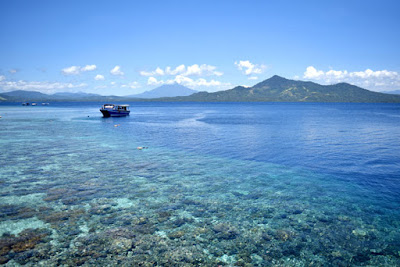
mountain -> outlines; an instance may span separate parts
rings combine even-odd
[[[15,91],[0,94],[0,101],[17,102],[43,102],[66,101],[91,101],[104,102],[147,101],[185,101],[208,102],[348,102],[371,103],[400,103],[400,95],[380,93],[371,91],[346,83],[340,83],[332,85],[321,85],[313,82],[290,80],[276,75],[251,87],[246,87],[238,86],[230,90],[214,92],[215,93],[202,92],[192,93],[197,91],[195,91],[180,85],[165,85],[139,95],[123,97],[115,96],[103,96],[94,94],[80,93],[59,93],[51,95],[30,91]],[[170,97],[166,97],[166,95],[181,95],[186,93],[191,95]]]
[[[47,99],[49,96],[45,94],[38,92],[34,91],[30,91],[19,90],[15,91],[7,92],[0,94],[1,97],[11,101],[24,101],[32,99]]]
[[[140,94],[127,96],[129,97],[146,98],[152,98],[169,97],[184,96],[188,96],[194,93],[197,93],[198,91],[193,90],[184,86],[174,83],[176,84],[167,85],[163,85],[154,89]]]
[[[185,97],[177,97],[168,100],[183,101],[197,101],[222,102],[226,101],[233,102],[346,102],[387,103],[400,103],[400,96],[380,93],[371,91],[346,83],[340,83],[332,85],[321,85],[313,82],[290,80],[276,75],[249,88],[239,86],[229,90],[211,93],[205,92],[201,92]]]
[[[400,90],[394,90],[392,91],[382,91],[382,93],[391,94],[399,94],[400,96]]]

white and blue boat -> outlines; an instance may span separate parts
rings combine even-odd
[[[104,104],[100,110],[102,113],[104,117],[117,117],[128,116],[130,112],[129,107],[129,105],[120,105],[108,104]]]

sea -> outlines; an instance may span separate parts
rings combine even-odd
[[[131,116],[116,118],[103,118],[99,110],[103,103],[77,103],[52,103],[48,106],[25,106],[5,102],[0,106],[0,264],[7,266],[320,266],[400,266],[400,104],[322,103],[207,103],[131,102]]]

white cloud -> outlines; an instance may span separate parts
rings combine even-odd
[[[124,72],[121,71],[120,66],[116,65],[118,66],[116,66],[109,72],[113,75],[120,75],[120,76],[124,75]]]
[[[309,66],[308,68],[307,66],[306,72],[304,74],[304,78],[315,79],[320,79],[324,74],[324,72],[322,71],[317,71],[313,66]]]
[[[0,82],[4,81],[6,78],[4,75],[0,75]]]
[[[254,64],[247,60],[246,61],[242,61],[236,62],[234,63],[240,71],[242,71],[243,74],[250,76],[250,75],[259,74],[263,73],[266,69],[266,66],[262,64]]]
[[[16,69],[11,69],[10,68],[9,73],[14,74],[18,72],[18,70]]]
[[[164,83],[163,81],[159,81],[154,77],[149,77],[148,80],[147,84],[150,85],[159,85]]]
[[[88,85],[85,83],[76,84],[70,83],[51,82],[45,81],[41,82],[37,81],[33,81],[29,82],[21,80],[19,81],[5,81],[1,80],[0,83],[0,87],[2,87],[4,91],[21,90],[30,90],[39,91],[45,93],[53,93],[62,90],[67,91],[73,89],[85,87]]]
[[[378,78],[399,78],[399,74],[397,72],[393,71],[381,70],[383,71],[373,71],[370,69],[368,69],[363,72],[354,72],[350,73],[350,77],[369,78],[373,77]]]
[[[81,68],[81,71],[92,71],[96,69],[97,68],[96,65],[86,65],[86,66]]]
[[[182,73],[182,75],[186,76],[190,76],[194,75],[201,76],[203,75],[208,76],[222,76],[223,74],[222,72],[216,71],[216,67],[211,65],[202,64],[202,65],[195,64],[191,66],[188,66],[186,72]]]
[[[172,80],[171,78],[170,81],[174,81],[180,84],[183,83],[188,83],[193,82],[193,79],[190,78],[183,75],[178,75],[175,77],[176,78]]]
[[[368,69],[364,71],[349,72],[346,70],[330,70],[325,72],[321,70],[317,70],[314,66],[309,66],[304,73],[303,78],[317,81],[324,84],[330,84],[342,82],[346,82],[352,84],[368,89],[376,91],[384,91],[397,90],[400,86],[400,75],[398,72],[394,71],[383,70],[375,71]]]
[[[255,76],[251,76],[247,78],[250,80],[256,80],[259,78]]]
[[[184,73],[186,70],[186,69],[185,65],[182,64],[178,66],[174,69],[171,69],[171,67],[166,67],[165,73],[168,75],[175,75]]]
[[[98,74],[93,78],[96,80],[105,80],[104,76],[99,74]]]
[[[174,69],[168,65],[164,70],[159,67],[155,68],[157,69],[153,71],[140,71],[140,75],[145,76],[158,76],[171,75],[194,76],[221,76],[224,74],[221,72],[216,70],[216,67],[211,65],[203,64],[201,65],[195,64],[186,67],[184,64],[178,66]]]
[[[143,76],[154,76],[155,74],[155,72],[140,71],[140,75]]]
[[[161,68],[157,67],[157,69],[153,71],[148,72],[144,71],[140,71],[140,75],[145,76],[153,76],[157,75],[161,76],[165,74],[165,73]]]
[[[117,88],[129,88],[134,89],[139,88],[141,87],[140,83],[135,81],[126,83],[124,83],[112,81],[112,82],[109,83],[108,87]],[[102,88],[99,84],[98,88]]]
[[[232,87],[233,86],[229,83],[224,83],[213,79],[208,81],[206,79],[202,78],[196,79],[192,79],[183,75],[177,75],[175,78],[166,80],[157,80],[157,78],[153,77],[149,77],[148,80],[147,84],[150,85],[154,85],[173,84],[175,83],[183,85],[192,88],[209,88],[213,87],[220,90],[223,89],[227,89]]]
[[[131,83],[121,85],[121,88],[129,88],[133,89],[140,88],[140,84],[137,82],[129,82]]]
[[[348,73],[345,69],[344,71],[339,71],[331,70],[325,73],[325,75],[329,77],[334,77],[338,79],[342,79],[348,75]]]
[[[81,73],[81,72],[92,71],[96,69],[97,68],[96,65],[87,65],[83,67],[77,66],[72,66],[62,69],[61,72],[65,75],[77,75]]]
[[[78,66],[72,66],[70,67],[69,67],[62,69],[62,73],[65,75],[76,75],[80,73],[80,67]]]

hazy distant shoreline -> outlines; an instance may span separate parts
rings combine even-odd
[[[322,103],[326,102],[331,103],[400,103],[400,95],[383,93],[371,91],[346,83],[340,83],[332,85],[322,85],[315,82],[291,80],[276,75],[251,87],[238,86],[228,90],[213,92],[197,92],[181,85],[161,86],[148,92],[147,96],[160,96],[153,98],[138,98],[130,96],[105,96],[87,93],[58,93],[51,95],[33,91],[14,91],[0,94],[0,102],[147,102],[151,101],[168,102],[311,102]]]

